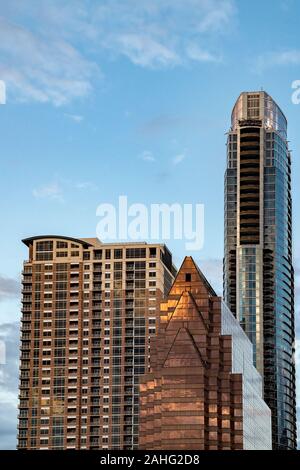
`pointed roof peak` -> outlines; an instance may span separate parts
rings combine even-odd
[[[203,324],[206,330],[208,330],[208,326],[204,318],[200,309],[199,309],[191,291],[183,291],[181,294],[176,306],[173,311],[169,314],[166,328],[167,330],[172,322],[177,320],[187,322],[195,320],[200,320]]]
[[[206,289],[209,295],[214,296],[218,296],[194,260],[192,256],[186,256],[183,261],[181,266],[179,269],[169,294],[173,293],[177,290],[179,286],[185,291],[191,291],[193,285],[195,281],[200,281],[201,283]]]

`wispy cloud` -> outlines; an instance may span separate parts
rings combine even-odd
[[[19,341],[19,322],[11,323],[2,324],[0,330],[0,340],[4,342],[6,351],[5,364],[0,365],[0,442],[0,449],[15,449],[16,445],[17,423],[18,383]]]
[[[175,51],[173,51],[169,48],[148,36],[145,36],[141,34],[124,34],[116,37],[114,46],[117,51],[127,57],[136,65],[153,68],[157,67],[172,66],[177,65],[181,62],[180,58]]]
[[[202,48],[197,44],[193,43],[190,43],[187,47],[186,52],[188,57],[194,61],[203,62],[213,62],[218,63],[222,60],[220,56],[215,55],[212,53]]]
[[[254,71],[258,72],[262,72],[267,69],[275,67],[288,66],[298,66],[300,63],[300,49],[295,49],[291,50],[286,50],[274,52],[271,52],[260,55],[257,59],[254,64]]]
[[[86,180],[82,181],[74,181],[60,177],[51,182],[43,184],[32,191],[33,196],[37,199],[42,199],[59,202],[64,202],[67,194],[75,190],[78,191],[98,191],[98,186],[94,182]]]
[[[107,38],[102,41],[102,45],[111,51],[115,56],[124,55],[137,65],[153,68],[162,67],[172,67],[184,64],[191,60],[202,62],[218,62],[218,56],[209,51],[208,46],[200,48],[198,44],[209,44],[208,38],[212,35],[216,36],[223,35],[230,26],[236,14],[236,5],[235,0],[166,0],[159,2],[150,2],[146,0],[134,1],[107,0],[99,10],[102,21],[106,20]]]
[[[184,159],[185,161],[186,155],[185,151],[184,153],[179,154],[174,157],[173,156],[172,162],[174,166],[178,165],[183,162]]]
[[[75,188],[79,190],[83,190],[96,191],[98,188],[98,186],[94,183],[90,181],[84,181],[82,182],[78,182],[74,184]]]
[[[73,114],[69,114],[65,113],[65,116],[76,123],[81,123],[84,119],[85,118],[81,115]]]
[[[91,92],[96,81],[102,77],[99,64],[104,60],[124,57],[137,66],[153,68],[163,68],[183,65],[190,61],[205,62],[218,62],[220,55],[215,49],[222,50],[222,43],[219,39],[225,31],[229,31],[236,14],[236,0],[169,0],[148,2],[148,0],[104,0],[100,2],[53,0],[49,2],[45,0],[36,1],[29,0],[25,2],[3,2],[0,23],[0,51],[1,55],[0,76],[7,83],[8,97],[14,96],[21,101],[37,101],[43,103],[51,103],[57,106],[64,105],[77,98],[84,98]],[[210,50],[210,44],[214,44],[214,51]]]
[[[99,69],[95,64],[88,60],[71,44],[58,34],[51,34],[47,35],[31,31],[28,26],[21,26],[0,17],[0,50],[2,57],[0,68],[0,76],[7,84],[7,95],[15,94],[18,100],[25,101],[32,100],[44,103],[50,102],[57,106],[65,104],[76,98],[85,97],[91,90],[91,77]]]
[[[0,276],[0,301],[5,300],[12,298],[16,298],[19,296],[20,292],[20,284],[17,280],[10,278],[5,277],[1,275]]]
[[[154,162],[156,159],[151,151],[146,150],[144,151],[143,151],[141,155],[140,154],[139,158],[147,162]]]
[[[32,190],[33,196],[37,199],[45,199],[62,202],[64,200],[63,195],[63,191],[60,185],[56,182],[52,182],[41,186],[37,188]]]

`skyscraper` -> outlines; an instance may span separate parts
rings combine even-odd
[[[292,212],[291,189],[291,157],[287,140],[287,121],[279,107],[269,95],[263,92],[243,92],[234,106],[227,144],[227,167],[225,175],[225,245],[224,268],[224,298],[230,309],[237,317],[253,344],[254,360],[258,370],[264,378],[264,397],[272,412],[273,449],[294,449],[296,444],[295,366],[293,357],[294,351],[294,274],[292,262]]]
[[[18,449],[135,449],[138,443],[139,393],[139,376],[148,370],[149,356],[149,338],[155,334],[158,306],[172,284],[174,273],[171,254],[165,245],[140,243],[116,244],[103,244],[97,239],[77,239],[60,236],[39,236],[23,240],[29,250],[29,259],[24,263],[21,332],[20,390]]]
[[[150,354],[151,371],[140,378],[140,449],[210,450],[271,450],[271,412],[262,397],[262,378],[253,365],[252,344],[239,324],[223,301],[216,294],[192,259],[187,257],[180,268],[167,299],[161,303],[161,313],[157,335],[151,339]]]

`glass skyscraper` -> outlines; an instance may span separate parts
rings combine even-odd
[[[225,245],[224,268],[224,298],[230,309],[237,317],[253,344],[254,362],[264,379],[264,397],[272,412],[272,429],[273,449],[296,449],[296,403],[295,399],[294,328],[294,272],[292,262],[292,212],[291,189],[291,158],[287,140],[287,121],[279,107],[267,93],[262,92],[245,92],[240,95],[233,109],[231,127],[228,134],[227,151],[227,167],[225,175]]]

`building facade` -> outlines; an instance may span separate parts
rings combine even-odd
[[[253,344],[254,362],[264,381],[264,397],[272,412],[273,449],[296,449],[296,411],[294,345],[295,338],[294,325],[294,272],[292,262],[292,211],[291,188],[291,159],[287,139],[287,122],[283,113],[271,97],[266,92],[247,92],[241,94],[233,109],[231,127],[228,134],[227,153],[227,167],[225,175],[225,245],[224,268],[224,298],[231,311],[235,314]]]
[[[40,236],[23,240],[29,250],[29,260],[24,263],[22,305],[18,449],[134,449],[138,447],[139,415],[139,376],[147,371],[149,362],[149,338],[155,334],[158,306],[172,284],[174,273],[171,255],[165,245],[138,243],[107,245],[96,239],[76,239],[58,236]]]
[[[162,302],[157,336],[151,339],[150,372],[140,378],[140,448],[150,450],[172,449],[177,450],[271,450],[271,412],[262,397],[262,378],[253,365],[253,357],[252,344],[238,322],[221,299],[216,294],[192,259],[187,257],[179,271],[166,301]]]

